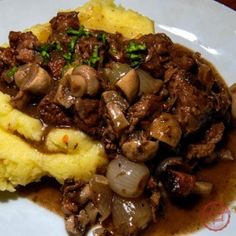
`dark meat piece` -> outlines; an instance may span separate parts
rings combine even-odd
[[[61,12],[57,13],[57,16],[51,19],[50,22],[53,33],[65,32],[68,28],[71,28],[78,29],[80,25],[79,22],[78,16],[78,12],[72,11],[74,12]]]
[[[11,48],[15,49],[16,53],[16,59],[21,62],[26,63],[32,62],[35,60],[36,56],[36,51],[34,51],[39,44],[39,42],[36,36],[31,32],[24,32],[26,33],[19,32],[15,32],[11,31],[9,35],[9,40]]]
[[[70,126],[72,123],[71,119],[68,117],[63,109],[53,101],[54,97],[54,93],[52,91],[52,93],[45,96],[40,102],[37,109],[38,109],[38,113],[40,118],[47,124],[49,124],[57,126]]]
[[[63,186],[62,189],[63,194],[62,205],[62,209],[64,214],[66,215],[70,215],[78,212],[91,198],[91,191],[89,185],[82,181],[67,180]]]
[[[0,62],[1,62],[6,65],[10,66],[14,66],[16,61],[15,58],[14,50],[13,49],[8,47],[9,48],[1,48],[0,46]]]
[[[128,111],[127,116],[132,128],[134,128],[137,124],[139,122],[145,118],[152,115],[154,112],[161,109],[160,101],[161,99],[160,97],[152,94],[148,94],[141,97],[141,99],[129,108]]]
[[[199,89],[191,83],[192,78],[189,74],[182,70],[178,70],[171,78],[168,87],[169,93],[171,98],[175,100],[176,99],[174,107],[172,110],[176,117],[182,128],[183,133],[185,136],[189,134],[193,133],[200,129],[205,122],[209,119],[212,112],[214,108],[213,99],[212,95],[203,90]]]
[[[142,66],[145,70],[149,71],[156,77],[162,77],[164,73],[164,66],[163,66],[170,58],[170,51],[172,48],[173,44],[169,37],[168,37],[164,34],[148,34],[150,35],[145,35],[139,38],[138,41],[146,44],[148,52],[148,54],[146,57],[145,61],[142,65]]]
[[[66,62],[62,55],[58,54],[60,53],[54,52],[50,54],[51,58],[48,64],[48,66],[53,76],[58,79],[61,76],[64,65],[65,67]]]
[[[101,65],[105,56],[105,49],[104,44],[95,37],[94,36],[90,36],[88,37],[83,37],[79,40],[78,41],[75,47],[75,53],[79,55],[78,62],[84,64],[82,63],[87,63],[87,62],[91,57],[95,51],[96,46],[97,47],[99,60],[96,64]]]
[[[99,112],[100,106],[100,101],[96,99],[79,99],[76,101],[75,108],[75,122],[79,129],[84,132],[94,137],[95,136],[96,137],[97,136],[99,131],[99,127],[100,111]]]
[[[91,201],[92,197],[92,192],[88,184],[82,181],[67,180],[62,188],[63,197],[62,198],[62,209],[65,216],[65,222],[67,231],[72,235],[78,236],[83,235],[87,232],[88,226],[96,224],[98,214],[98,210]]]
[[[78,16],[78,12],[59,12],[56,17],[52,18],[50,21],[50,22],[52,29],[52,33],[49,38],[49,41],[52,42],[58,41],[64,48],[67,48],[68,43],[71,41],[71,36],[67,35],[66,30],[70,28],[77,29],[79,29],[80,26]]]
[[[124,55],[122,39],[122,35],[118,33],[114,34],[108,34],[107,36],[107,40],[109,44],[109,56],[114,60],[120,62],[125,62],[125,55]]]
[[[211,125],[211,126],[209,130],[207,130],[202,140],[199,144],[190,144],[187,150],[187,155],[186,153],[187,158],[191,159],[194,158],[203,158],[210,157],[214,154],[216,146],[216,144],[220,142],[223,136],[225,128],[223,123],[221,122]]]

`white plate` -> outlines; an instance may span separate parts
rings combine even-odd
[[[143,14],[148,16],[155,21],[156,31],[163,32],[170,36],[173,40],[202,53],[202,55],[213,63],[229,85],[236,81],[236,13],[232,10],[211,0],[146,0],[127,0],[116,0],[124,6],[138,11]],[[25,199],[18,198],[14,195],[9,196],[4,198],[5,194],[0,193],[0,235],[15,236],[66,236],[63,220],[59,217]],[[76,7],[86,2],[82,0],[17,0],[0,0],[0,43],[6,42],[9,30],[21,30],[38,23],[47,22],[58,10]],[[223,235],[221,236],[235,235],[236,215],[231,211],[231,221],[227,228],[217,233],[205,229],[193,234],[204,236]]]

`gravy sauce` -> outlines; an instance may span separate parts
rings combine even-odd
[[[201,228],[204,227],[201,223],[199,215],[201,210],[209,201],[218,200],[223,202],[229,206],[236,198],[236,128],[229,135],[226,146],[232,151],[234,157],[235,157],[233,161],[223,160],[211,166],[207,166],[206,168],[202,168],[197,174],[197,180],[208,181],[214,184],[214,188],[211,195],[203,198],[194,198],[181,202],[175,202],[165,199],[164,198],[162,213],[155,224],[151,225],[144,233],[145,236],[158,236],[179,235],[188,234]],[[60,185],[51,179],[45,178],[39,183],[30,184],[30,185],[19,190],[20,195],[28,198],[38,204],[62,216],[60,201],[61,197],[60,189]],[[228,207],[233,214],[233,208]]]
[[[181,202],[172,201],[167,198],[163,199],[163,206],[161,210],[161,214],[156,223],[151,225],[143,234],[145,236],[152,236],[185,235],[204,227],[201,222],[200,217],[200,210],[210,201],[217,200],[223,202],[229,206],[236,198],[236,128],[228,133],[228,140],[226,141],[226,145],[232,152],[234,157],[234,161],[223,160],[219,161],[213,165],[209,165],[197,172],[197,179],[200,181],[207,181],[213,183],[214,187],[212,194],[203,198],[198,198],[194,196]],[[43,207],[44,207],[57,214],[62,215],[60,200],[61,200],[60,185],[56,181],[45,177],[40,183],[34,183],[22,188],[18,191],[21,196],[26,197]],[[215,69],[208,61],[201,59],[212,67],[214,75],[222,83],[223,87],[225,84],[218,72]],[[184,51],[192,54],[192,51],[182,46],[183,45],[176,45],[177,50]],[[10,94],[15,91],[8,91],[8,87],[4,92]],[[230,208],[231,213],[234,213],[233,208]]]

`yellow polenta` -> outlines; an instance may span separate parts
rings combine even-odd
[[[44,128],[40,121],[25,114],[13,108],[10,103],[11,97],[0,92],[0,190],[14,191],[17,185],[25,185],[31,182],[38,181],[44,176],[51,176],[61,183],[67,178],[71,178],[88,180],[96,171],[96,169],[106,164],[107,160],[102,145],[98,142],[93,140],[85,134],[77,130],[67,129],[53,129],[47,136],[45,142],[45,146],[51,152],[46,154],[39,151],[27,142],[29,140],[37,142],[41,140]],[[144,34],[154,33],[154,26],[151,20],[131,10],[126,10],[121,7],[117,7],[112,0],[92,0],[81,7],[77,9],[80,13],[78,14],[81,24],[88,28],[102,30],[113,33],[118,32],[122,33],[126,38],[134,38]],[[51,32],[50,23],[35,26],[30,29],[38,38],[42,42],[46,42]]]

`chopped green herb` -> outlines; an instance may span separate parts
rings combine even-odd
[[[130,60],[131,61],[130,65],[133,67],[138,67],[143,61],[143,53],[145,53],[147,49],[146,45],[143,43],[144,44],[137,43],[132,41],[132,42],[129,43],[125,49],[126,54]]]
[[[70,52],[74,52],[75,46],[78,39],[78,36],[73,36],[69,44],[68,45],[68,49]]]
[[[105,33],[99,33],[97,37],[98,40],[102,41],[102,43],[106,44],[107,40]]]
[[[55,41],[51,44],[51,50],[57,49],[55,50],[59,51],[62,51],[62,47],[60,43],[61,42]]]
[[[85,36],[89,36],[90,34],[90,32],[83,27],[85,26],[81,26],[78,30],[76,30],[72,28],[70,28],[66,31],[68,35],[73,35],[79,37]]]
[[[93,51],[92,55],[87,62],[87,64],[90,66],[94,66],[92,67],[96,66],[96,63],[100,61],[100,58],[98,52],[98,45],[95,45]]]
[[[62,47],[60,43],[60,42],[55,41],[50,44],[45,44],[40,46],[38,50],[43,58],[44,60],[48,60],[50,59],[50,55],[49,53],[54,50],[61,51],[62,51]]]
[[[66,63],[71,63],[72,61],[72,54],[73,53],[69,52],[63,55],[63,56],[66,61],[68,62]]]
[[[44,50],[40,52],[40,54],[43,58],[45,60],[49,60],[50,58],[50,56],[48,52]]]
[[[125,48],[126,53],[131,53],[141,51],[146,51],[147,48],[145,44],[139,44],[135,42],[130,42],[126,48],[126,50]]]
[[[111,47],[110,52],[115,55],[118,53],[117,49],[113,47]]]
[[[17,71],[17,67],[15,66],[13,67],[7,71],[6,76],[10,78],[14,76],[14,75]]]

